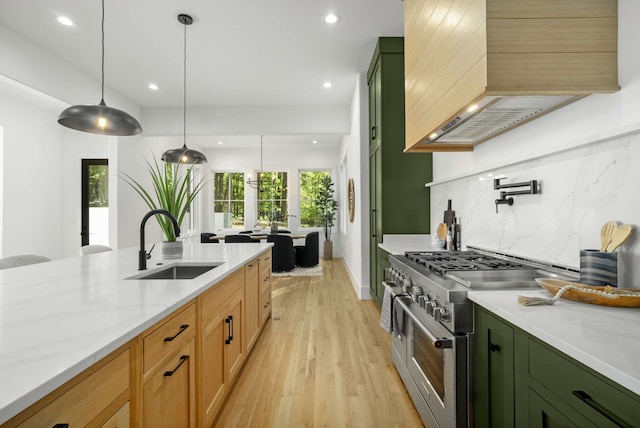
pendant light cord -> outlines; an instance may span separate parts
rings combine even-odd
[[[101,23],[102,39],[101,43],[102,49],[102,55],[101,78],[101,100],[104,104],[104,71],[105,57],[104,53],[105,49],[105,45],[104,41],[105,39],[104,25],[105,17],[104,4],[104,0],[102,0],[102,19]]]
[[[183,74],[184,78],[183,81],[183,148],[187,149],[186,148],[186,118],[187,80],[187,25],[185,22],[184,27],[184,51]]]

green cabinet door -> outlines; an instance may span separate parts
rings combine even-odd
[[[428,153],[404,154],[405,138],[404,93],[404,41],[402,37],[383,37],[378,40],[367,75],[369,88],[369,119],[370,217],[370,289],[372,297],[381,305],[383,295],[380,258],[377,245],[382,242],[384,234],[428,234],[430,227],[429,190],[424,185],[432,180],[432,155]]]
[[[514,393],[515,389],[514,376],[514,331],[512,327],[504,323],[486,311],[479,309],[476,314],[476,427],[514,427],[515,421],[514,417],[515,407]]]
[[[640,397],[586,366],[477,305],[474,306],[475,334],[474,418],[476,427],[496,427],[539,428],[572,427],[589,428],[640,427]]]

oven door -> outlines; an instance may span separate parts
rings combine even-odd
[[[467,345],[468,339],[466,335],[454,335],[422,310],[416,310],[417,303],[406,299],[399,302],[403,308],[407,318],[405,326],[407,347],[406,364],[409,373],[422,397],[426,402],[430,411],[437,421],[439,427],[466,427],[468,421],[467,366]]]

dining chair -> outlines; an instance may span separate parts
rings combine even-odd
[[[313,267],[319,265],[319,233],[317,232],[312,232],[306,235],[305,240],[305,245],[301,246],[295,246],[295,265],[302,267]]]
[[[201,233],[200,236],[200,242],[203,243],[219,243],[219,239],[214,237],[218,236],[214,233]]]
[[[80,256],[84,256],[92,254],[110,251],[114,250],[110,247],[105,245],[92,244],[94,245],[87,245],[80,247],[80,248],[79,252]]]
[[[295,250],[293,244],[293,239],[287,235],[271,234],[267,236],[267,242],[271,242],[275,244],[272,250],[272,272],[287,272],[293,270],[295,267]]]
[[[5,269],[34,264],[46,262],[51,261],[51,259],[47,257],[33,254],[25,254],[23,255],[16,255],[0,258],[0,270]]]

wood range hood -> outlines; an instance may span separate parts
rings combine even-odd
[[[405,0],[405,74],[406,152],[471,151],[474,146],[590,94],[619,91],[617,61],[617,0],[594,0],[586,2],[579,0],[499,0],[441,1]]]

